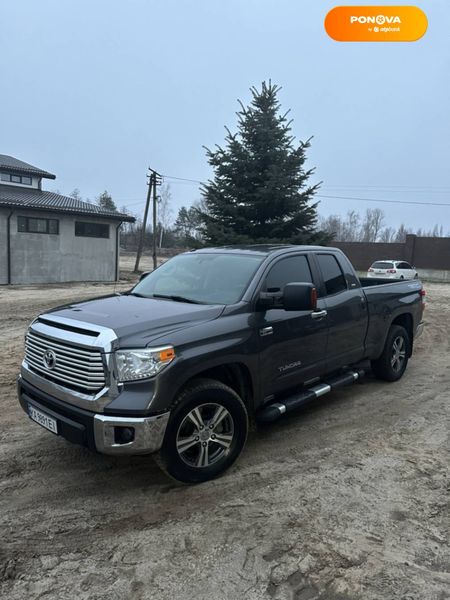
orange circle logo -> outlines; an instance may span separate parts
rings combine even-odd
[[[411,42],[419,39],[426,33],[428,22],[425,13],[420,9],[414,6],[338,6],[329,11],[325,18],[325,29],[329,36],[336,41],[365,42],[384,42],[388,41]]]

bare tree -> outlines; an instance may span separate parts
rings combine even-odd
[[[406,241],[406,235],[409,233],[407,229],[403,223],[402,223],[397,230],[396,234],[395,235],[395,242],[397,242],[402,243]]]
[[[367,209],[365,215],[364,220],[362,226],[362,241],[367,242],[376,242],[384,222],[384,214],[382,210],[378,208],[374,209]]]
[[[172,210],[170,205],[171,201],[171,193],[170,184],[166,184],[161,187],[161,191],[159,197],[159,204],[158,208],[159,218],[159,248],[163,247],[162,246],[164,232],[169,229],[172,221]]]
[[[342,218],[338,215],[331,215],[325,218],[322,217],[319,221],[319,229],[331,235],[333,239],[337,241],[341,241],[344,239],[342,233]]]
[[[345,219],[339,215],[331,215],[327,217],[322,217],[319,221],[319,229],[333,236],[333,239],[337,241],[359,241],[361,236],[361,227],[360,223],[361,219],[359,214],[356,211],[352,210],[347,213]]]
[[[396,233],[395,229],[392,227],[385,227],[381,232],[379,237],[380,241],[385,243],[389,243],[393,242],[395,237]]]
[[[419,237],[444,237],[445,234],[450,236],[450,232],[446,234],[442,225],[436,224],[433,228],[428,230],[421,227],[414,231],[402,224],[396,229],[390,226],[383,227],[385,217],[384,213],[380,208],[366,210],[364,217],[361,221],[361,215],[355,210],[348,211],[346,217],[335,214],[319,218],[318,227],[323,231],[332,236],[335,241],[356,242],[354,241],[372,242],[381,241],[379,242],[390,243],[394,242],[401,243],[405,242],[407,234],[413,233]]]
[[[136,224],[134,223],[127,222],[123,222],[121,226],[121,230],[122,234],[126,234],[130,233],[136,229]],[[127,206],[123,205],[120,209],[120,212],[124,214],[129,214],[132,216]]]
[[[442,225],[438,226],[440,225],[436,224],[433,229],[431,233],[431,237],[442,237],[443,235],[443,229]]]
[[[341,236],[344,241],[358,241],[360,238],[360,215],[356,211],[352,210],[347,212],[347,217],[343,224]]]
[[[80,192],[79,188],[74,188],[74,190],[68,195],[71,197],[77,200],[82,200],[81,192]]]

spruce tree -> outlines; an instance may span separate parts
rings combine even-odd
[[[239,104],[237,133],[232,133],[228,128],[224,148],[217,146],[215,150],[206,149],[208,161],[214,171],[214,178],[202,187],[204,210],[200,211],[205,241],[210,244],[271,243],[325,243],[329,236],[316,230],[317,204],[311,202],[320,184],[309,185],[308,181],[314,169],[305,170],[306,151],[310,145],[310,141],[296,143],[291,133],[292,121],[287,118],[288,113],[281,114],[278,96],[280,87],[263,81],[261,90],[251,88],[252,99],[249,107]]]
[[[112,197],[106,189],[104,192],[99,195],[97,201],[99,206],[105,209],[113,212],[117,212],[117,209],[116,205],[113,200]]]

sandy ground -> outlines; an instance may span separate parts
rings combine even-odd
[[[120,262],[120,268],[121,278],[125,278],[127,279],[135,276],[131,274],[134,270],[135,265],[136,257],[135,253],[121,251]],[[139,272],[147,272],[153,270],[153,260],[151,255],[146,251],[141,257],[139,265]],[[158,265],[167,260],[167,257],[157,257],[157,261]]]
[[[17,404],[15,386],[26,325],[39,311],[61,302],[111,292],[111,286],[85,285],[0,289],[0,332],[2,343],[0,445],[0,597],[11,600],[46,599],[189,599],[404,600],[442,600],[450,598],[449,488],[450,285],[428,284],[427,327],[402,381],[391,385],[371,379],[326,397],[311,408],[251,434],[246,449],[237,464],[220,479],[195,487],[182,487],[167,479],[149,457],[115,458],[97,455],[53,436],[29,421]]]

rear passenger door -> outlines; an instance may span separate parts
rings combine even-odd
[[[325,302],[329,327],[327,349],[327,371],[332,371],[348,364],[357,362],[364,357],[364,344],[368,320],[367,315],[367,303],[362,289],[355,282],[354,276],[350,283],[343,270],[340,263],[334,254],[325,252],[315,253],[316,264],[322,281],[317,295]]]

